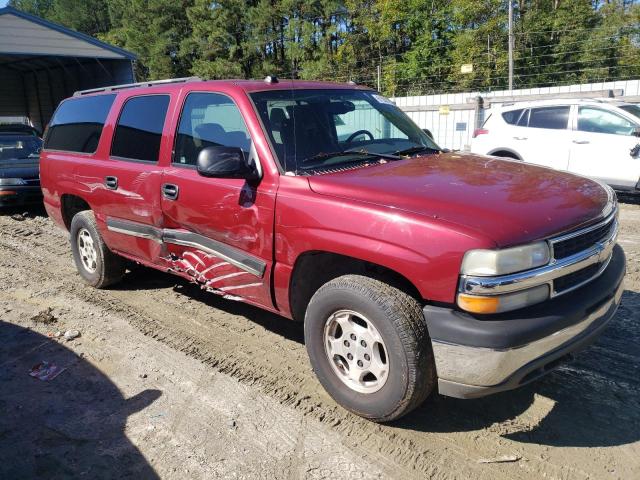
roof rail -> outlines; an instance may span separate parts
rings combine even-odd
[[[139,87],[145,87],[175,83],[184,83],[194,81],[201,81],[201,77],[194,76],[192,77],[188,77],[142,82],[110,86],[97,88],[78,91],[74,92],[73,96],[75,97],[94,93],[114,91],[123,89]]]

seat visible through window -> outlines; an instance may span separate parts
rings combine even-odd
[[[196,165],[198,155],[202,149],[211,146],[224,146],[241,148],[248,155],[251,143],[250,137],[238,108],[229,97],[221,94],[211,93],[191,93],[186,99],[179,126],[173,163],[187,165]]]

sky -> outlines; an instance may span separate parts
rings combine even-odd
[[[7,4],[9,0],[0,0],[0,8],[5,7]]]

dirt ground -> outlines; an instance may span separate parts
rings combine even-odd
[[[435,395],[404,419],[387,426],[370,423],[341,409],[328,397],[314,377],[306,357],[301,326],[249,306],[216,297],[173,276],[141,268],[129,273],[117,288],[99,291],[83,285],[73,266],[66,232],[61,231],[41,213],[34,212],[22,221],[0,214],[0,478],[293,478],[351,478],[598,479],[640,479],[640,205],[622,205],[620,242],[629,257],[626,289],[620,311],[602,338],[574,361],[536,383],[519,390],[477,400],[456,400]],[[43,360],[67,369],[51,381],[41,381],[28,375],[31,368]],[[76,328],[81,337],[68,341],[47,335]],[[506,463],[480,463],[503,456],[516,460]]]

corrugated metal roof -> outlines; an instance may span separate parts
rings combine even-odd
[[[136,56],[128,51],[100,41],[92,37],[10,7],[0,8],[0,55],[49,56],[69,56],[82,58],[121,59],[135,60]]]

